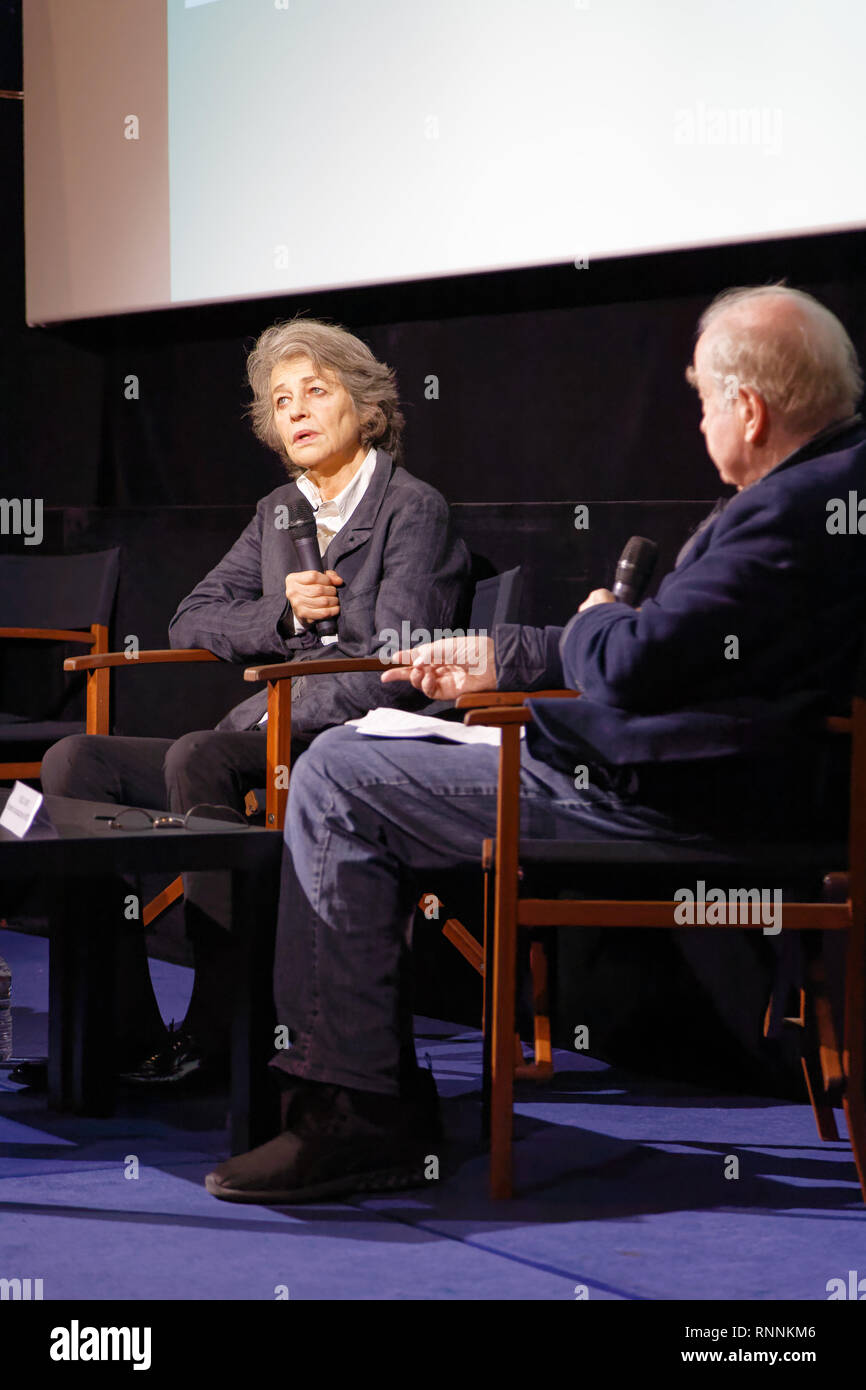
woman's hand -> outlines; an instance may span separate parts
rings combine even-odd
[[[285,592],[293,613],[301,622],[310,623],[339,614],[340,608],[336,587],[345,583],[334,570],[324,572],[310,571],[292,572],[285,577]]]
[[[460,638],[452,637],[421,645],[411,650],[396,653],[392,660],[399,664],[386,670],[381,677],[383,683],[408,682],[430,699],[451,700],[462,694],[496,689],[496,679],[493,640],[488,637],[473,636]]]

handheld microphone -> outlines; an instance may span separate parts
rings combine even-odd
[[[635,607],[639,604],[645,593],[651,579],[657,559],[658,547],[654,541],[640,536],[633,536],[628,541],[619,559],[612,591],[617,601]]]
[[[294,544],[301,569],[321,572],[322,558],[318,544],[314,512],[312,507],[305,497],[300,496],[287,505],[288,522],[286,527]],[[332,636],[338,634],[338,623],[334,617],[325,617],[314,622],[312,626],[318,636]]]

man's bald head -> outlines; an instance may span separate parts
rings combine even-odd
[[[738,384],[751,386],[762,395],[769,409],[783,420],[789,430],[814,434],[831,422],[853,413],[864,387],[855,349],[841,322],[828,309],[807,293],[779,285],[725,291],[710,305],[699,322],[699,333],[706,336],[709,364],[723,389],[726,378],[735,377]]]
[[[702,426],[711,456],[725,480],[744,487],[769,471],[784,457],[827,426],[853,414],[864,386],[854,346],[838,318],[811,296],[783,285],[727,290],[710,305],[700,320],[694,363],[687,371],[688,380],[699,389],[706,414]],[[725,411],[732,417],[727,422],[718,418]]]

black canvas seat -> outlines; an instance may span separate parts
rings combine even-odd
[[[84,677],[64,675],[61,661],[72,644],[86,647],[91,655],[107,652],[109,626],[117,589],[120,565],[120,549],[115,549],[76,555],[37,556],[25,555],[0,555],[0,781],[39,776],[42,755],[50,745],[66,735],[85,732],[108,733],[108,671],[102,672],[87,689],[85,717]]]

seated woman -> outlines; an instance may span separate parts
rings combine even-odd
[[[448,507],[441,494],[397,465],[403,424],[393,373],[363,342],[339,326],[299,318],[270,327],[259,338],[248,359],[253,431],[282,458],[291,478],[260,501],[252,520],[226,555],[181,603],[168,629],[173,647],[205,647],[226,661],[239,662],[372,655],[404,628],[447,629],[458,623],[468,588],[470,561],[466,546],[453,535]],[[230,806],[243,813],[246,792],[266,784],[266,692],[263,688],[232,710],[214,730],[188,733],[177,740],[73,735],[50,748],[41,768],[43,789],[50,794],[183,812],[202,804]],[[226,1053],[232,959],[226,875],[185,875],[185,916],[196,968],[193,993],[183,1027],[157,1040],[142,1039],[140,1055],[157,1041],[154,1054],[133,1064],[127,1078],[146,1083],[173,1082],[219,1060]],[[382,685],[375,671],[295,680],[292,719],[293,754],[318,733],[387,703],[417,709],[417,693]],[[286,524],[287,510],[303,496],[313,507],[322,562],[319,571],[301,568]],[[315,622],[336,618],[336,637],[318,637]],[[140,998],[151,994],[142,946]]]

